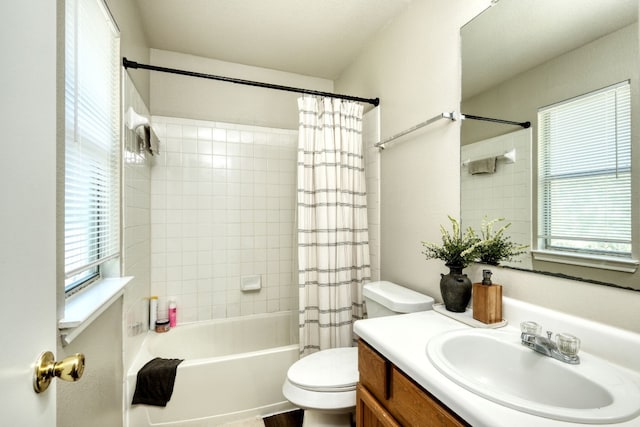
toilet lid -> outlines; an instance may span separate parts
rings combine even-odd
[[[388,281],[376,281],[364,285],[363,292],[364,297],[374,301],[397,313],[410,313],[422,311],[431,310],[434,300],[432,297],[417,292]]]
[[[357,347],[349,347],[347,348],[338,348],[319,351],[303,358],[293,364],[288,371],[287,377],[290,382],[298,387],[308,390],[315,391],[332,391],[336,392],[354,390],[359,378],[357,362]]]

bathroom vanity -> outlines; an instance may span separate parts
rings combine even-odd
[[[356,417],[358,427],[395,426],[554,427],[598,425],[621,427],[640,427],[640,363],[635,355],[640,345],[640,335],[517,301],[505,298],[505,318],[509,323],[506,327],[491,331],[473,328],[432,310],[417,313],[357,321],[353,329],[360,338],[358,359],[360,378],[357,390]],[[573,333],[582,339],[581,364],[569,365],[537,353],[521,344],[520,321],[535,320],[547,330]],[[482,374],[490,377],[480,391],[453,379],[435,363],[432,352],[435,343],[457,346],[454,352],[462,362],[471,361]],[[610,395],[614,398],[601,409],[596,399],[598,392],[591,396],[585,395],[584,387],[575,387],[572,380],[594,379],[594,387],[618,387],[617,382],[627,382],[622,389]],[[510,402],[500,402],[500,395],[518,395],[523,389],[531,401],[531,406]],[[485,392],[497,387],[491,375],[507,377],[516,385],[498,386],[494,397]],[[566,400],[577,402],[573,412],[562,413]],[[607,382],[613,372],[621,381]],[[561,413],[548,415],[544,411],[557,409]],[[497,352],[492,353],[493,339],[497,340]],[[534,382],[545,376],[542,388]],[[513,366],[525,358],[528,362],[523,366]],[[624,403],[624,395],[634,396]],[[568,374],[555,376],[554,372],[563,372]],[[572,392],[554,393],[559,389]],[[570,419],[574,415],[585,419]],[[441,339],[450,336],[456,339]]]
[[[358,363],[360,375],[360,381],[357,387],[356,408],[356,423],[357,427],[398,426],[421,426],[460,427],[469,425],[406,375],[396,366],[361,339],[358,348]]]

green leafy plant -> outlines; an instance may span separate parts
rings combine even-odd
[[[462,232],[459,221],[449,215],[448,217],[452,224],[452,231],[451,233],[442,226],[440,226],[442,237],[442,244],[423,241],[421,243],[425,248],[423,252],[427,260],[432,259],[439,259],[445,261],[446,266],[458,266],[462,268],[467,266],[478,258],[479,254],[478,250],[482,242],[471,227],[468,227],[464,233]]]
[[[513,261],[516,256],[526,253],[527,245],[522,245],[512,242],[510,236],[505,235],[505,231],[511,226],[511,223],[507,223],[494,232],[493,228],[496,223],[506,220],[503,218],[497,218],[490,221],[485,217],[482,224],[481,231],[481,242],[478,248],[477,256],[480,262],[492,265],[497,265],[502,261]]]

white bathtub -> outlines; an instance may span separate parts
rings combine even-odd
[[[263,416],[288,410],[293,406],[282,396],[281,388],[288,369],[298,358],[297,330],[293,330],[292,312],[280,312],[256,315],[194,323],[176,327],[167,333],[159,334],[150,332],[127,375],[125,391],[127,423],[128,427],[163,426],[211,427],[259,415]],[[178,366],[173,394],[166,407],[130,404],[134,392],[137,372],[143,365],[154,357],[186,359]]]

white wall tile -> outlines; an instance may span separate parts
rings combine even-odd
[[[525,129],[463,146],[461,150],[461,160],[476,160],[500,155],[512,149],[516,149],[516,163],[507,163],[502,160],[498,160],[495,173],[491,174],[470,175],[465,167],[461,167],[461,194],[465,195],[461,202],[461,217],[465,227],[471,226],[479,230],[485,215],[489,220],[504,217],[505,221],[495,226],[494,230],[510,221],[512,225],[507,231],[513,242],[531,246],[531,211],[530,204],[532,188],[531,179],[531,129]],[[523,256],[517,266],[524,268],[531,268],[529,257]]]
[[[290,308],[295,286],[292,282],[294,255],[291,247],[295,204],[295,167],[297,132],[293,131],[164,117],[153,117],[154,129],[166,138],[165,161],[154,164],[151,180],[150,202],[152,206],[151,277],[153,290],[162,298],[175,297],[178,305],[178,320],[182,322],[277,311]],[[247,274],[261,274],[265,287],[257,293],[240,293],[240,276]],[[270,277],[273,286],[267,290]],[[281,271],[287,272],[283,279]]]
[[[151,206],[153,199],[150,183],[153,177],[151,165],[152,159],[146,154],[139,152],[134,131],[125,129],[123,136],[124,140],[124,162],[122,171],[124,188],[123,197],[124,214],[123,219],[123,253],[122,262],[124,275],[135,276],[125,290],[123,313],[125,318],[124,367],[125,372],[130,365],[142,342],[141,335],[148,330],[148,297],[150,293],[151,274],[160,278],[164,275],[162,271],[153,271],[151,267],[151,245],[152,225]],[[123,105],[125,112],[130,106],[139,114],[149,117],[149,111],[126,72],[123,81]],[[165,192],[164,188],[160,186],[157,191]],[[154,218],[158,221],[162,220],[161,216]]]

